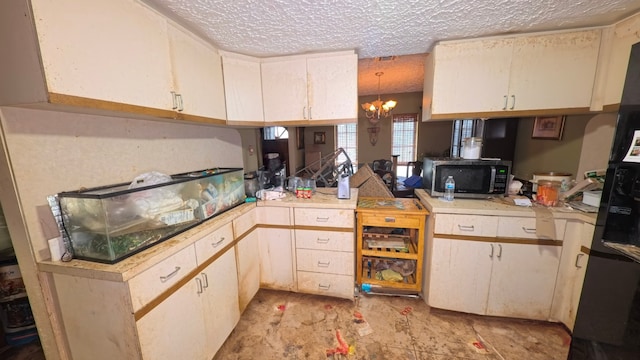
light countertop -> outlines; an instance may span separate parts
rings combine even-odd
[[[505,216],[536,217],[536,213],[533,208],[542,206],[535,204],[531,207],[518,206],[509,204],[507,199],[467,199],[455,198],[453,202],[444,201],[438,198],[433,198],[423,189],[416,189],[415,194],[431,213],[458,214],[473,214],[482,215]],[[566,207],[544,207],[553,213],[554,218],[561,219],[577,220],[592,224],[595,224],[597,213],[587,213]]]
[[[351,188],[350,199],[337,199],[337,188],[317,188],[315,194],[309,199],[296,198],[294,193],[286,191],[284,198],[273,200],[268,200],[264,201],[260,200],[257,201],[257,206],[295,207],[308,208],[315,208],[322,207],[338,209],[356,209],[358,197],[358,188]]]

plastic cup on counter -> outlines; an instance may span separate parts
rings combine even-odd
[[[536,198],[536,203],[545,206],[551,207],[556,205],[558,201],[561,184],[562,183],[558,181],[544,180],[539,180],[538,183]]]

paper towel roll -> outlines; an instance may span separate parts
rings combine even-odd
[[[63,241],[61,237],[56,237],[58,238],[53,238],[48,240],[48,243],[52,262],[53,261],[61,261],[63,255],[65,251]]]

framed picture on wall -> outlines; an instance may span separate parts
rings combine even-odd
[[[326,133],[324,132],[314,132],[314,144],[325,144],[326,140]]]
[[[546,117],[536,117],[534,121],[532,135],[532,139],[540,139],[561,140],[565,124],[566,116],[548,116]]]

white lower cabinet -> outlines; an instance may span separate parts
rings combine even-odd
[[[296,286],[294,278],[294,270],[293,261],[294,257],[292,249],[292,230],[288,229],[272,228],[262,228],[259,232],[260,273],[260,286],[266,288],[284,290],[295,291]]]
[[[560,246],[480,241],[443,238],[433,237],[431,275],[428,296],[428,304],[434,307],[477,314],[547,320],[550,312],[561,250]]]
[[[238,282],[236,274],[236,261],[234,248],[231,248],[212,263],[200,274],[203,289],[200,295],[202,302],[204,317],[206,359],[210,359],[217,352],[234,328],[240,318],[240,312],[238,292]],[[183,356],[181,358],[188,359],[192,358]],[[177,359],[181,357],[175,357],[172,359]]]
[[[203,316],[203,308],[199,292],[199,285],[195,279],[191,279],[182,287],[136,323],[141,351],[143,359],[171,360],[176,359],[201,359],[212,358],[206,356],[205,344],[209,341],[205,338],[205,324]]]
[[[244,311],[259,289],[260,285],[260,259],[258,235],[255,231],[253,231],[237,243],[236,247],[237,251],[237,271],[238,279],[239,305],[241,312]]]

